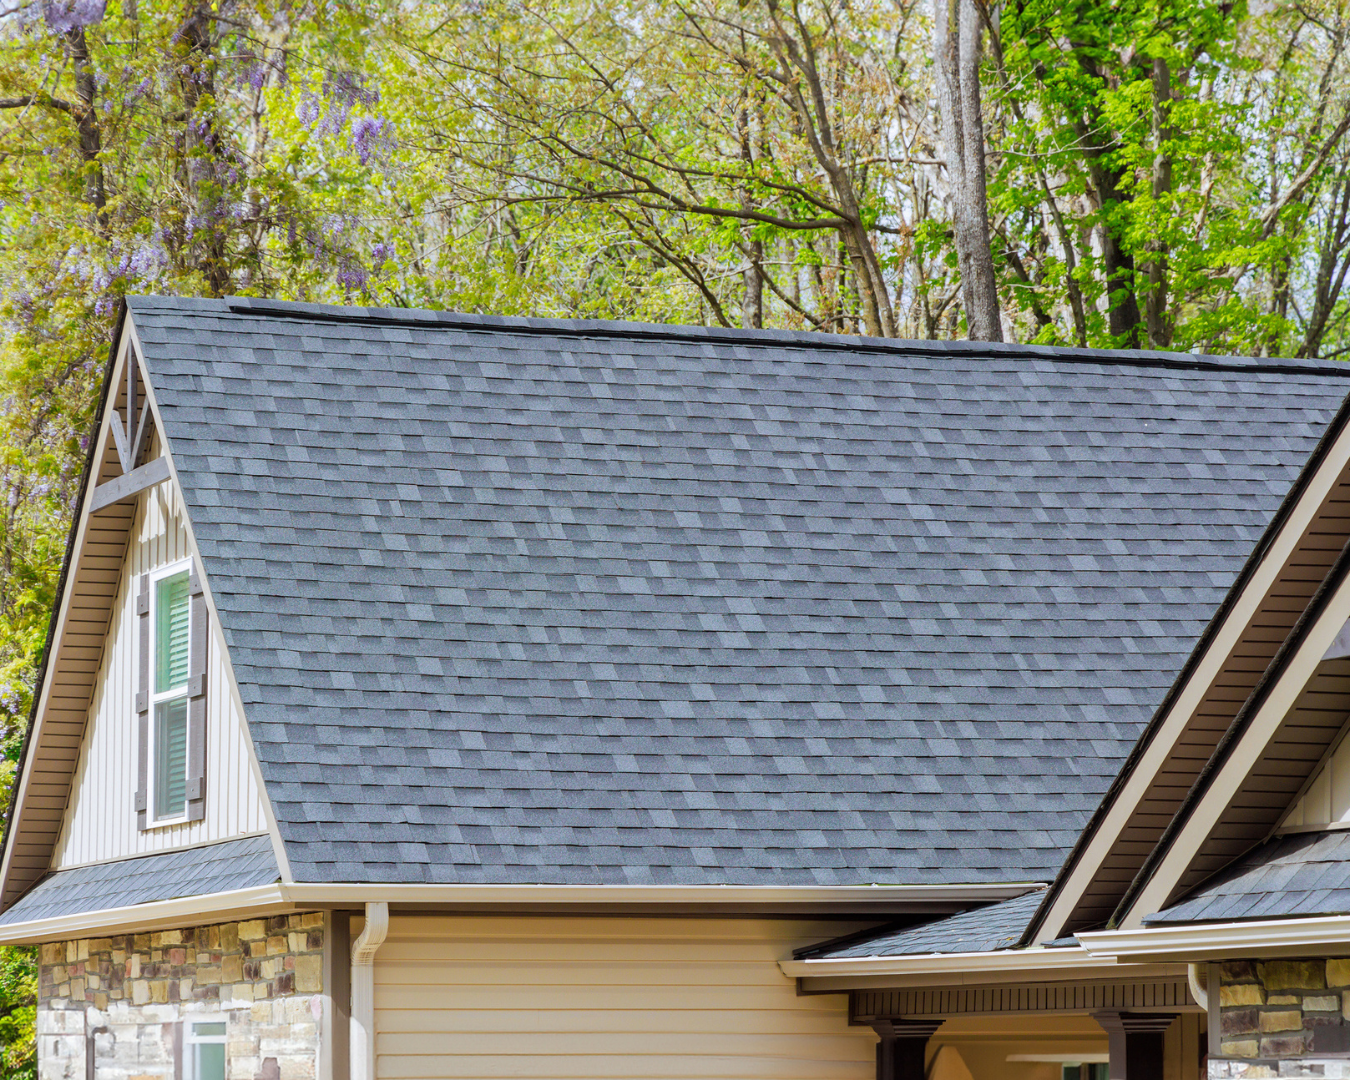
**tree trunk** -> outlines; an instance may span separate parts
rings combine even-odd
[[[993,266],[987,208],[984,135],[979,77],[983,28],[975,0],[934,0],[935,88],[953,198],[954,236],[970,340],[1003,341],[996,281]],[[956,26],[951,17],[956,8]]]
[[[1154,60],[1152,66],[1152,131],[1155,149],[1152,170],[1152,192],[1156,213],[1162,200],[1172,189],[1172,160],[1165,147],[1172,134],[1167,116],[1171,95],[1171,75],[1166,60]],[[1145,306],[1148,343],[1150,348],[1165,349],[1171,346],[1172,330],[1168,316],[1167,275],[1168,268],[1166,243],[1160,237],[1149,244],[1148,289]]]
[[[96,109],[97,81],[87,44],[85,28],[78,27],[64,32],[67,52],[71,60],[75,78],[75,100],[71,111],[77,127],[81,160],[83,165],[86,202],[93,207],[100,230],[106,230],[108,222],[104,173],[101,160],[101,134]]]
[[[213,7],[205,3],[196,3],[189,10],[179,34],[183,60],[180,70],[180,82],[186,108],[184,142],[187,188],[194,194],[199,227],[205,234],[202,257],[197,262],[212,296],[221,296],[229,292],[231,285],[223,217],[225,208],[220,171],[223,147],[215,116],[214,64],[212,36]],[[211,111],[202,116],[204,101],[209,102]],[[194,144],[206,152],[194,154]],[[200,175],[208,167],[210,175]]]

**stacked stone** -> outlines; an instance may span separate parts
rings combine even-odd
[[[45,944],[40,949],[38,1025],[41,1079],[85,1075],[87,1038],[95,1038],[95,1057],[99,1079],[174,1077],[175,1022],[196,1016],[217,1015],[227,1021],[228,1075],[232,1078],[278,1077],[282,1080],[311,1080],[315,1076],[322,1009],[324,942],[322,913],[307,913],[185,929]]]
[[[1221,964],[1220,1007],[1221,1056],[1230,1060],[1231,1066],[1211,1070],[1211,1076],[1237,1077],[1350,1076],[1350,1063],[1343,1059],[1350,1050],[1350,960],[1233,961]]]

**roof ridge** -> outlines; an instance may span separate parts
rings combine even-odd
[[[133,311],[147,301],[168,301],[173,306],[226,310],[230,314],[293,320],[438,329],[507,330],[517,333],[629,339],[739,342],[749,345],[789,344],[817,349],[864,351],[906,355],[946,354],[977,359],[1034,358],[1057,362],[1183,370],[1253,372],[1350,378],[1350,362],[1322,359],[1262,358],[1141,350],[1097,349],[1029,344],[879,338],[774,329],[761,330],[609,320],[528,318],[425,309],[343,306],[236,296],[219,299],[161,296],[137,296],[126,298]]]

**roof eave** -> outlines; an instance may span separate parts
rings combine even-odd
[[[1124,930],[1084,932],[1077,936],[1093,958],[1120,963],[1185,962],[1262,957],[1294,956],[1312,952],[1322,955],[1343,953],[1350,938],[1350,915],[1194,924]]]

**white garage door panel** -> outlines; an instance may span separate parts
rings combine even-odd
[[[838,934],[838,925],[799,921],[755,920],[396,917],[376,962],[376,1046],[378,1080],[832,1080],[872,1080],[876,1039],[870,1029],[849,1028],[843,995],[800,997],[776,966],[795,947]]]

